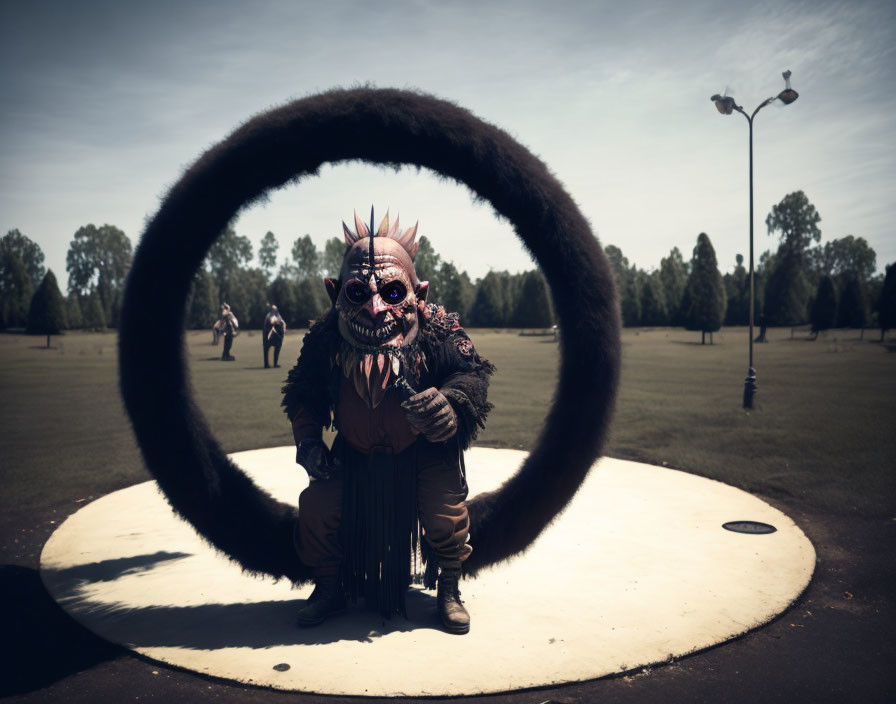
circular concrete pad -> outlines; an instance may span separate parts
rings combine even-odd
[[[678,471],[606,458],[597,463],[571,505],[523,556],[462,583],[462,596],[473,618],[470,634],[454,637],[438,629],[434,593],[412,588],[408,617],[384,622],[377,614],[356,608],[313,629],[293,627],[295,607],[312,589],[248,576],[198,538],[189,525],[175,517],[153,481],[112,493],[86,506],[62,524],[45,546],[40,571],[49,592],[75,619],[104,638],[127,646],[150,658],[206,674],[257,685],[310,692],[356,695],[455,695],[503,691],[590,679],[667,660],[725,641],[765,623],[787,608],[808,585],[815,565],[815,550],[800,529],[785,515],[744,491]],[[261,485],[282,501],[295,502],[307,479],[294,462],[293,447],[237,453],[232,458]],[[475,448],[466,454],[471,495],[496,487],[520,465],[524,452]],[[721,524],[747,520],[772,524],[777,532],[757,535],[728,532]]]

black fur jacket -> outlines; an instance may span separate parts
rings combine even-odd
[[[467,449],[485,423],[485,419],[492,406],[487,400],[487,387],[495,366],[478,355],[466,333],[460,325],[456,313],[446,313],[443,306],[428,304],[425,315],[420,315],[420,333],[405,358],[412,361],[406,365],[403,374],[417,392],[433,386],[440,390],[452,405],[458,420],[457,439],[461,449]],[[332,427],[342,372],[338,364],[338,355],[342,341],[338,328],[337,312],[331,309],[327,316],[313,325],[305,336],[297,363],[289,372],[283,391],[282,407],[291,422],[302,407],[323,427]]]

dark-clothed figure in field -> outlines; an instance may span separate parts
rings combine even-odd
[[[426,301],[428,283],[419,281],[414,268],[416,225],[403,232],[386,216],[375,233],[372,211],[369,227],[355,215],[355,233],[343,224],[347,248],[339,279],[324,281],[334,307],[306,334],[298,362],[289,373],[282,400],[297,443],[297,462],[306,469],[312,481],[302,494],[295,536],[299,559],[311,568],[316,588],[298,613],[299,626],[315,625],[359,598],[386,615],[405,612],[405,596],[411,581],[411,564],[421,532],[428,575],[437,575],[437,609],[446,631],[466,634],[470,618],[459,597],[458,583],[464,562],[474,549],[468,537],[467,486],[462,454],[483,425],[488,411],[487,388],[493,365],[480,357],[454,314]],[[322,442],[322,428],[333,425],[338,432],[331,450]]]
[[[238,334],[239,330],[238,320],[232,312],[230,307],[226,302],[222,304],[221,317],[216,325],[220,334],[224,339],[224,344],[222,354],[222,361],[235,361],[235,357],[230,354],[232,347],[234,337]]]
[[[285,322],[279,312],[277,306],[272,304],[264,322],[263,331],[263,343],[264,367],[269,369],[269,349],[273,347],[273,367],[279,367],[278,361],[286,330]]]

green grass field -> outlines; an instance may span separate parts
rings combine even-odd
[[[700,334],[674,329],[624,331],[622,382],[608,455],[680,468],[784,501],[796,501],[821,510],[874,517],[896,517],[896,355],[852,331],[834,331],[812,343],[799,331],[793,341],[789,330],[770,330],[770,343],[754,346],[759,388],[755,411],[741,410],[743,381],[747,368],[747,330],[727,328],[715,335],[715,345],[699,345]],[[84,500],[150,478],[142,465],[118,391],[116,335],[77,333],[53,338],[53,348],[42,349],[45,338],[0,334],[0,451],[3,485],[0,508],[9,518],[42,507]],[[218,362],[222,347],[212,347],[209,331],[187,333],[191,371],[199,402],[223,447],[229,451],[291,444],[291,431],[279,407],[280,386],[301,345],[301,330],[287,337],[279,369],[263,370],[260,333],[243,332],[234,343],[235,363]],[[471,330],[476,347],[498,367],[489,395],[496,407],[478,445],[528,449],[535,440],[554,391],[559,348],[549,337],[518,336],[515,331]]]

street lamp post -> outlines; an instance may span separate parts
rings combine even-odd
[[[749,363],[748,374],[745,380],[743,400],[743,409],[753,409],[753,399],[757,389],[756,378],[756,372],[753,362],[753,341],[755,297],[754,282],[754,249],[753,244],[754,222],[753,189],[753,120],[759,111],[776,100],[780,100],[783,104],[788,105],[798,99],[798,93],[790,87],[790,79],[791,74],[789,70],[782,73],[785,80],[785,89],[776,96],[766,99],[749,115],[741,106],[737,105],[732,97],[728,96],[713,95],[711,99],[720,113],[724,115],[729,115],[734,111],[739,112],[745,116],[749,125],[749,217],[750,223],[749,234],[750,238],[749,257],[750,304],[749,315]]]

